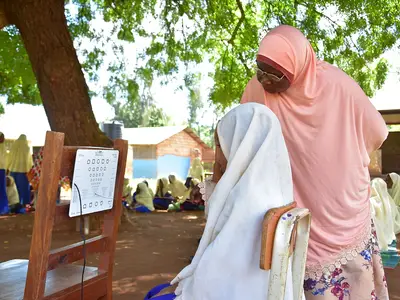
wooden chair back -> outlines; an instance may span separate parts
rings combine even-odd
[[[293,300],[302,300],[305,292],[303,287],[311,221],[311,215],[308,209],[302,208],[296,208],[296,202],[290,204],[282,207],[272,209],[267,212],[264,218],[262,230],[262,240],[260,262],[260,269],[270,271],[268,289],[268,294],[269,298],[277,300],[283,300],[285,297],[285,289],[287,278],[288,267],[291,265],[293,296]],[[291,264],[289,262],[292,257]]]
[[[51,244],[53,227],[64,220],[70,219],[68,215],[69,205],[55,205],[58,193],[59,176],[67,176],[72,179],[77,149],[101,149],[106,150],[111,148],[76,147],[64,146],[64,133],[47,132],[38,196],[36,207],[33,231],[24,296],[24,300],[55,299],[81,299],[81,281],[75,277],[81,272],[83,267],[71,264],[83,259],[85,255],[100,253],[98,268],[87,267],[83,281],[83,299],[112,299],[112,278],[117,235],[119,222],[122,210],[122,198],[124,177],[128,147],[127,142],[123,140],[115,140],[113,148],[119,151],[119,155],[114,198],[114,204],[112,210],[104,212],[104,221],[101,235],[58,249],[50,250]],[[54,292],[48,291],[46,285],[54,284],[57,280],[52,278],[60,273],[64,280],[60,282],[58,287],[53,288]],[[53,277],[49,275],[52,271],[56,271]]]
[[[288,205],[276,208],[271,209],[266,213],[264,217],[262,231],[262,235],[260,263],[260,268],[266,270],[271,270],[273,249],[275,236],[278,223],[282,215],[295,208],[296,206],[296,202],[293,202]],[[295,246],[291,245],[291,249]],[[292,243],[295,241],[292,239]]]

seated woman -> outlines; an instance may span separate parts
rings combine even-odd
[[[148,213],[154,211],[155,209],[153,203],[153,196],[145,182],[143,182],[138,184],[136,191],[135,200],[136,200],[136,204],[134,204],[134,210],[138,212],[144,213]]]
[[[249,103],[237,107],[228,113],[216,127],[222,151],[227,160],[226,170],[216,186],[211,196],[208,218],[199,246],[191,264],[182,270],[170,284],[179,284],[174,294],[165,295],[158,299],[194,300],[241,300],[245,299],[258,300],[272,299],[268,291],[269,277],[270,271],[260,270],[259,263],[261,248],[262,224],[265,213],[272,208],[286,205],[293,202],[293,185],[289,157],[278,119],[266,106],[254,103]],[[285,300],[293,300],[292,273],[289,265],[287,279]],[[151,291],[145,299],[157,299],[154,295],[162,286]]]
[[[205,174],[203,166],[200,158],[198,157],[197,157],[193,159],[191,167],[190,166],[189,176],[198,180],[201,182],[203,182],[205,178]]]
[[[150,188],[147,180],[145,180],[141,182],[146,185],[146,186],[152,198],[154,198],[154,193],[152,189]],[[137,189],[136,190],[133,194],[132,197],[132,206],[137,203],[136,199]]]
[[[14,214],[19,213],[24,213],[25,211],[24,207],[23,206],[20,202],[18,191],[15,182],[14,178],[10,176],[6,176],[6,191],[8,200],[9,212]]]
[[[152,198],[154,198],[154,196],[155,196],[153,191],[149,186],[149,184],[147,180],[144,180],[143,183],[145,183],[148,189],[150,194],[151,194]]]
[[[167,210],[169,206],[173,202],[174,198],[173,198],[171,193],[170,192],[170,186],[167,178],[160,178],[162,179],[158,179],[155,197],[153,201],[155,208],[159,210]]]
[[[132,190],[133,190],[130,184],[130,182],[129,178],[124,178],[124,182],[123,193],[122,199],[124,206],[128,206],[131,204],[132,200]]]
[[[183,182],[177,179],[175,175],[169,175],[170,188],[173,199],[174,198],[175,202],[170,205],[169,204],[168,210],[171,211],[179,211],[180,209],[181,204],[185,202],[189,197],[190,193],[190,188],[187,188]]]
[[[196,179],[191,179],[190,184],[190,194],[189,199],[182,203],[180,209],[183,210],[189,211],[194,210],[204,210],[204,200],[201,191],[200,181]]]
[[[379,178],[374,178],[371,183],[372,188],[371,199],[370,197],[372,216],[376,231],[378,242],[381,250],[387,250],[389,245],[396,239],[395,234],[400,232],[400,216],[398,212],[395,204],[388,192],[386,183],[383,179]]]

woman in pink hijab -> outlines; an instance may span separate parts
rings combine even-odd
[[[290,26],[279,26],[268,33],[261,43],[257,57],[257,74],[248,84],[243,95],[241,103],[254,102],[265,104],[275,113],[280,121],[290,156],[296,200],[299,206],[309,208],[313,216],[304,287],[307,299],[376,299],[383,300],[389,298],[379,250],[371,223],[369,177],[368,167],[371,153],[380,147],[388,133],[384,120],[355,81],[338,68],[317,59],[310,43],[300,31]]]

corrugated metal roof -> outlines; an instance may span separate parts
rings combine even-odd
[[[127,140],[129,145],[156,145],[178,133],[185,130],[187,128],[184,126],[168,126],[164,127],[154,127],[132,128],[123,128],[123,139]]]

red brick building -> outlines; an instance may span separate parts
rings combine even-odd
[[[127,140],[130,146],[127,164],[132,167],[126,171],[133,178],[156,178],[165,177],[173,173],[182,179],[186,178],[189,170],[191,160],[194,158],[195,148],[200,151],[202,159],[205,164],[212,164],[214,159],[214,150],[202,141],[190,128],[182,126],[175,126],[173,127],[135,128],[125,128],[123,131],[123,138]]]

